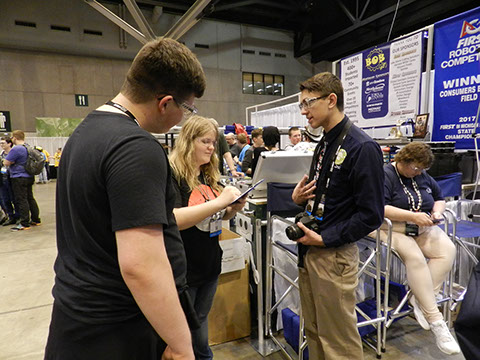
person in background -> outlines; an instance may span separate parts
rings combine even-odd
[[[340,79],[331,73],[325,72],[316,75],[300,84],[300,113],[306,117],[310,126],[315,129],[323,127],[325,140],[319,143],[313,155],[310,171],[295,187],[292,196],[294,202],[304,207],[307,214],[318,224],[318,231],[313,231],[298,221],[297,226],[304,232],[304,236],[298,238],[299,282],[300,297],[310,358],[315,359],[338,359],[363,360],[362,342],[357,327],[357,317],[355,311],[359,252],[356,242],[380,226],[384,217],[384,201],[383,190],[384,180],[382,152],[378,144],[350,121],[343,111],[344,90]]]
[[[240,151],[240,152],[237,158],[236,156],[234,159],[237,165],[237,169],[236,167],[237,172],[241,172],[242,166],[242,162],[244,159],[246,153],[250,146],[247,142],[247,135],[246,135],[242,133],[237,135],[237,143],[239,147]]]
[[[50,155],[47,151],[40,146],[35,146],[35,150],[36,149],[42,152],[45,161],[45,165],[42,171],[39,175],[38,182],[36,183],[41,184],[45,184],[48,182],[48,178],[47,171],[48,163]]]
[[[254,149],[251,170],[252,168],[251,175],[253,177],[260,155],[264,151],[278,151],[279,149],[277,145],[280,141],[280,134],[278,128],[274,126],[263,127],[263,136],[264,146],[258,147]]]
[[[288,135],[290,143],[285,146],[284,150],[289,150],[293,149],[294,146],[302,141],[302,137],[301,130],[297,127],[291,127],[288,132]]]
[[[263,147],[264,144],[262,135],[263,131],[262,129],[254,129],[251,134],[252,138],[252,146],[248,149],[242,162],[242,166],[241,168],[243,173],[250,176],[252,174],[251,163],[252,165],[253,155],[254,149],[261,147]]]
[[[145,44],[133,60],[119,94],[89,114],[70,136],[63,150],[58,173],[56,203],[58,255],[55,264],[54,304],[45,355],[46,360],[84,359],[147,360],[194,359],[189,326],[198,326],[192,304],[187,292],[186,273],[187,269],[184,247],[174,216],[175,192],[167,155],[162,146],[151,133],[167,133],[169,129],[195,113],[194,99],[203,95],[207,80],[199,61],[187,47],[172,39],[159,38]]]
[[[233,159],[236,159],[234,158],[239,156],[240,150],[239,146],[236,140],[236,137],[234,133],[227,133],[225,136],[225,138],[230,148],[230,152],[232,156]]]
[[[53,156],[52,156],[49,158],[54,160],[54,164],[53,168],[50,168],[50,178],[57,178],[57,174],[60,161],[62,152],[62,148],[60,146],[56,151]]]
[[[41,225],[40,213],[38,205],[33,195],[34,176],[27,173],[25,169],[25,165],[28,157],[28,151],[25,145],[25,135],[23,131],[19,130],[12,131],[12,141],[14,146],[10,151],[3,161],[4,165],[9,167],[10,176],[14,197],[15,209],[19,214],[19,223],[10,230],[14,231],[28,230],[32,226],[37,226]]]
[[[211,308],[216,290],[221,267],[222,252],[219,242],[219,235],[222,229],[222,220],[229,220],[244,206],[246,199],[242,199],[234,203],[241,191],[232,186],[222,188],[219,182],[218,161],[215,150],[216,142],[218,138],[218,125],[215,120],[198,116],[194,116],[183,125],[172,152],[170,158],[177,189],[176,202],[174,212],[185,248],[187,259],[187,274],[188,292],[194,303],[194,307],[200,322],[200,328],[192,331],[192,340],[196,360],[212,359],[213,355],[208,343],[208,314]]]
[[[62,153],[62,149],[60,146],[56,151],[54,155],[54,161],[55,161],[54,165],[57,169],[59,166],[59,165]]]
[[[314,152],[315,149],[322,136],[321,134],[322,130],[321,128],[317,129],[314,129],[307,125],[303,134],[303,140],[295,145],[291,150],[295,151],[306,152]]]
[[[46,177],[47,183],[50,178],[50,170],[49,163],[51,156],[49,152],[45,149],[42,150],[44,151],[42,151],[45,156],[45,163]]]
[[[402,148],[395,156],[395,161],[385,166],[385,216],[393,222],[392,247],[398,252],[406,267],[408,284],[413,294],[410,300],[416,319],[424,330],[431,330],[435,337],[438,348],[446,354],[455,354],[460,352],[460,348],[451,334],[437,305],[436,296],[453,265],[456,253],[454,244],[437,223],[443,220],[443,214],[446,205],[440,188],[436,182],[425,170],[429,168],[433,162],[434,156],[429,146],[425,143],[413,142]],[[380,230],[382,240],[386,241],[388,233],[384,230]]]
[[[2,137],[0,140],[0,146],[2,150],[0,154],[0,166],[1,170],[0,181],[0,204],[7,217],[2,220],[3,221],[2,225],[5,226],[16,224],[19,218],[19,216],[14,207],[14,197],[9,174],[9,169],[7,166],[3,165],[3,161],[13,147],[13,143],[10,137]]]
[[[217,155],[219,159],[219,168],[220,174],[224,175],[228,175],[228,170],[233,177],[239,177],[243,175],[237,172],[231,153],[230,153],[228,144],[223,133],[219,132],[219,136],[216,149],[217,149]],[[224,173],[224,160],[228,168],[226,173]]]
[[[227,140],[228,145],[230,148],[236,144],[236,141],[235,134],[231,132],[230,132],[225,135],[226,142]]]

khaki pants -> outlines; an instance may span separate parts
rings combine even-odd
[[[357,320],[355,312],[355,290],[358,282],[357,276],[359,257],[357,244],[349,244],[338,248],[326,248],[310,247],[305,257],[304,268],[299,268],[299,284],[302,310],[305,321],[305,329],[309,350],[309,355],[312,360],[359,360],[363,359],[363,352],[361,340],[356,324]]]

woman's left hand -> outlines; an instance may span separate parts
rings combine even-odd
[[[247,196],[245,196],[241,198],[236,202],[230,205],[231,210],[235,212],[235,213],[241,210],[242,210],[245,205],[247,200]]]

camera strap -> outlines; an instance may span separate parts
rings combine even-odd
[[[323,210],[321,214],[317,213],[320,204],[324,205],[326,195],[330,182],[331,177],[333,173],[336,158],[338,157],[341,147],[353,123],[348,118],[347,121],[341,132],[332,145],[320,143],[315,152],[314,158],[319,160],[312,162],[312,165],[310,177],[314,176],[318,178],[317,183],[317,188],[315,194],[316,194],[314,203],[310,213],[315,216],[318,220],[322,220],[323,216]],[[320,159],[320,152],[324,151],[325,155],[327,145],[337,150],[331,152],[331,155],[325,163],[325,156]],[[322,171],[326,166],[328,170]],[[322,149],[323,146],[326,149]],[[326,137],[324,136],[322,140]]]

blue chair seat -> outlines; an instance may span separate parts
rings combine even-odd
[[[462,238],[472,238],[480,236],[480,223],[477,223],[469,221],[462,220],[458,220],[457,223],[456,232],[456,236]],[[448,229],[449,234],[453,234],[453,224],[449,224]]]
[[[291,244],[287,244],[279,242],[276,242],[277,245],[288,251],[296,256],[298,256],[298,249],[297,245]]]

